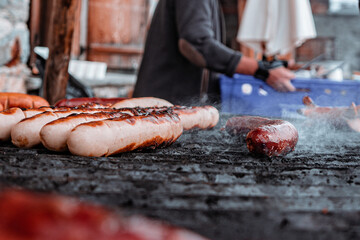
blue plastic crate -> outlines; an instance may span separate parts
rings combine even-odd
[[[296,111],[304,106],[302,102],[303,97],[307,95],[311,97],[318,106],[350,106],[353,101],[356,105],[360,103],[360,82],[350,80],[346,80],[339,82],[326,79],[296,79],[292,80],[293,84],[299,91],[283,93],[276,91],[262,81],[251,76],[245,75],[235,74],[232,78],[222,75],[220,79],[222,102],[222,112],[243,115],[253,115],[273,117],[296,118],[304,118]]]

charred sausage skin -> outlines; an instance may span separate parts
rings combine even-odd
[[[57,107],[77,107],[77,106],[89,103],[93,103],[105,105],[110,106],[116,103],[125,99],[127,98],[103,98],[91,97],[89,98],[85,97],[81,97],[83,98],[79,98],[63,99],[58,101],[54,106]]]
[[[158,107],[140,108],[136,108],[139,113],[159,111],[171,111],[179,116],[183,126],[183,130],[204,129],[202,130],[210,129],[216,126],[219,121],[219,111],[214,107],[209,105],[203,106],[191,106],[193,107],[174,105],[176,106],[164,107]]]
[[[125,108],[132,107],[130,108],[140,107],[144,108],[149,107],[161,107],[165,106],[168,107],[173,106],[173,104],[163,99],[152,97],[141,97],[137,98],[130,98],[121,100],[110,107],[115,108]]]
[[[66,151],[67,149],[66,141],[72,129],[76,127],[77,125],[88,122],[96,121],[124,116],[129,116],[133,115],[131,111],[123,111],[86,113],[72,114],[66,117],[60,118],[48,123],[41,128],[40,133],[40,139],[42,144],[48,149],[54,151]]]
[[[90,103],[94,103],[106,105],[113,108],[138,107],[155,107],[170,106],[174,105],[163,99],[152,97],[127,98],[99,98],[93,97],[91,98],[81,98],[63,99],[59,101],[54,105],[57,107],[75,107],[84,104]]]
[[[73,114],[53,121],[43,126],[40,132],[40,138],[43,145],[50,150],[57,151],[63,151],[67,150],[66,141],[72,129],[83,123],[104,120],[112,118],[121,117],[122,115],[137,116],[143,115],[145,116],[160,111],[167,111],[178,115],[184,130],[188,130],[197,128],[204,129],[208,129],[213,127],[217,124],[219,117],[218,111],[214,108],[210,106],[198,107],[181,107],[177,107],[145,108],[130,108],[114,109],[113,112],[105,112],[89,113]]]
[[[226,124],[225,129],[229,134],[234,135],[246,136],[245,138],[248,150],[253,154],[271,157],[278,156],[284,156],[294,150],[298,140],[298,132],[294,125],[287,121],[278,119],[275,120],[266,118],[251,116],[243,116],[241,117],[234,117],[229,119]]]
[[[106,156],[113,155],[118,153],[132,151],[138,149],[164,147],[169,145],[176,141],[181,136],[183,129],[180,119],[176,114],[166,111],[150,113],[146,115],[132,116],[125,116],[117,118],[80,124],[72,130],[67,140],[67,144],[69,151],[75,155],[94,157]]]
[[[12,143],[16,146],[22,148],[28,148],[32,147],[41,143],[40,132],[43,126],[53,121],[63,117],[66,117],[72,114],[81,113],[111,112],[115,112],[117,110],[105,108],[84,108],[80,108],[70,109],[65,108],[65,110],[53,111],[47,111],[38,114],[31,117],[22,119],[21,121],[14,125],[11,129],[11,135]]]

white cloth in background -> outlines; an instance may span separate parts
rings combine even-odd
[[[316,38],[316,30],[309,0],[247,0],[244,12],[238,32],[237,39],[241,44],[251,48],[257,52],[260,52],[270,56],[277,54],[285,54],[304,43],[307,39]],[[265,51],[263,51],[262,43],[265,43]]]
[[[159,0],[149,0],[149,21],[151,21],[153,15],[157,5],[158,1]]]

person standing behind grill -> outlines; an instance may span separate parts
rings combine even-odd
[[[219,72],[231,76],[236,73],[252,75],[263,80],[277,91],[295,91],[294,87],[291,83],[294,74],[282,65],[272,69],[263,62],[244,56],[240,52],[229,48],[223,44],[224,36],[223,16],[221,10],[219,0],[159,0],[148,32],[143,56],[134,90],[133,97],[140,97],[151,96],[165,99],[175,104],[187,104],[197,102],[202,99],[208,99],[207,103],[219,103],[220,99]]]

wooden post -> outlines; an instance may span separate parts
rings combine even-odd
[[[30,58],[30,66],[34,66],[35,64],[35,58],[36,60],[35,54],[33,50],[39,43],[40,22],[40,9],[41,3],[40,5],[40,0],[33,0],[31,1],[30,14],[30,19],[29,23],[30,33],[30,46],[32,50],[31,49]]]
[[[49,35],[49,56],[46,64],[44,80],[44,96],[50,104],[54,104],[57,101],[65,97],[66,93],[66,88],[69,76],[68,71],[68,67],[70,58],[73,35],[75,23],[76,10],[80,1],[76,0],[53,0],[52,11],[50,20]]]

